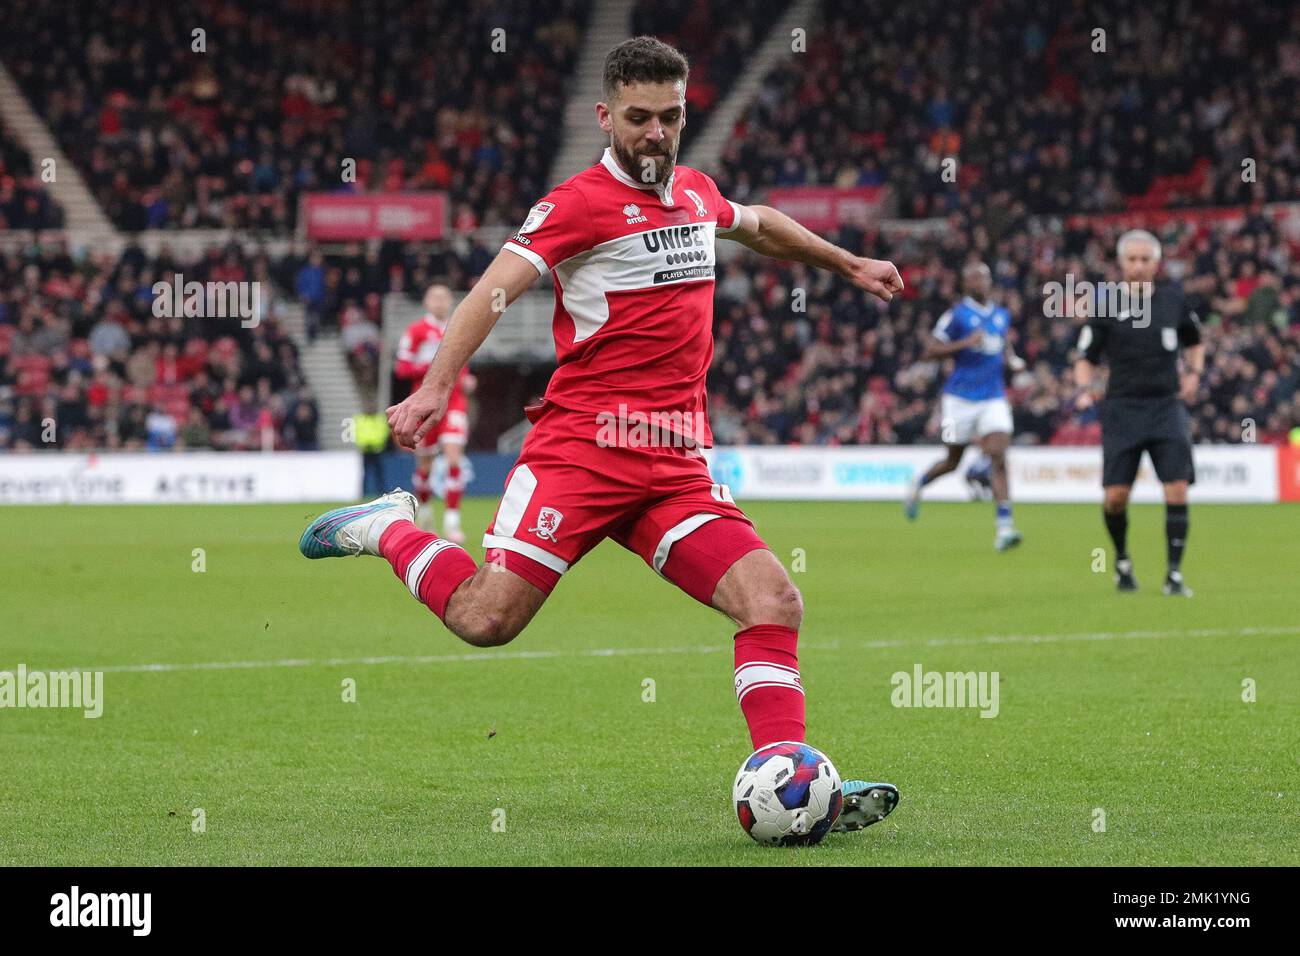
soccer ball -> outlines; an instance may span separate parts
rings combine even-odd
[[[842,806],[841,779],[826,755],[804,743],[782,742],[768,745],[754,752],[741,766],[733,787],[733,796],[739,821],[747,833],[760,844],[775,846],[814,845],[823,838],[838,818]]]

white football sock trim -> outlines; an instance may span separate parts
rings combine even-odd
[[[769,662],[756,661],[743,664],[735,670],[735,683],[738,701],[742,701],[749,692],[760,687],[785,687],[794,689],[803,695],[804,691],[802,686],[799,671],[795,668]]]
[[[447,548],[458,548],[459,546],[445,539],[436,539],[424,547],[408,566],[404,579],[407,587],[417,600],[421,599],[420,588],[424,574],[436,556]]]

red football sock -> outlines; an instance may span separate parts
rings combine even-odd
[[[463,488],[461,484],[461,469],[459,465],[448,467],[447,487],[445,498],[446,508],[453,510],[458,509],[463,493]]]
[[[734,650],[736,691],[755,749],[780,741],[804,742],[805,732],[805,698],[799,675],[797,657],[797,631],[784,625],[753,625],[735,634]]]
[[[434,534],[422,531],[408,520],[398,520],[386,529],[380,539],[379,552],[388,560],[397,576],[404,582],[412,594],[442,619],[452,595],[461,583],[476,573],[477,565],[465,549]]]
[[[417,467],[413,474],[413,490],[419,504],[426,504],[431,498],[431,489],[429,481],[430,471],[428,467]]]

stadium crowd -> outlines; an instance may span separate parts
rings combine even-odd
[[[63,225],[63,213],[43,185],[30,155],[17,141],[4,124],[0,121],[0,230],[24,230],[57,229]]]
[[[745,255],[719,268],[709,409],[719,443],[907,443],[937,440],[941,365],[918,362],[923,333],[960,297],[959,268],[971,257],[988,261],[1029,368],[1011,381],[1019,442],[1096,442],[1096,415],[1071,412],[1074,320],[1045,316],[1043,287],[1048,281],[1114,279],[1113,242],[1121,227],[1098,214],[1250,203],[1246,220],[1163,226],[1167,275],[1182,281],[1207,327],[1209,365],[1193,415],[1198,441],[1239,441],[1246,421],[1267,442],[1299,424],[1300,247],[1260,203],[1300,198],[1300,146],[1293,104],[1300,94],[1300,8],[1238,2],[1040,5],[1024,0],[968,5],[919,0],[871,17],[859,6],[824,0],[806,47],[768,76],[725,150],[717,178],[725,196],[758,203],[772,185],[888,186],[899,217],[944,221],[942,229],[879,235],[845,227],[840,244],[903,265],[907,291],[887,308],[825,273]],[[303,304],[309,342],[324,327],[338,327],[352,369],[365,389],[378,377],[382,296],[397,291],[418,298],[433,280],[467,290],[497,251],[469,233],[480,226],[516,226],[544,192],[590,0],[557,0],[542,19],[525,0],[349,5],[328,0],[182,0],[87,7],[72,0],[13,0],[11,15],[24,29],[0,33],[0,56],[122,229],[216,226],[288,235],[303,191],[339,188],[343,158],[357,159],[357,190],[444,189],[451,199],[454,240],[435,244],[379,242],[300,248],[277,258],[214,247],[195,261],[141,253],[75,255],[55,245],[0,254],[0,448],[316,448],[319,413],[277,317],[288,297]],[[787,0],[636,2],[631,26],[680,43],[691,58],[690,125],[697,135]],[[261,281],[264,320],[252,330],[233,320],[164,319],[152,315],[152,284],[177,272],[197,281]],[[0,127],[0,228],[50,228],[61,221],[24,151]],[[202,52],[191,31],[205,23]],[[505,51],[489,42],[500,26]]]
[[[527,0],[485,2],[377,0],[363,4],[293,0],[184,0],[88,5],[72,0],[12,0],[5,20],[23,28],[0,31],[0,56],[78,167],[114,223],[122,229],[223,226],[286,233],[296,224],[299,194],[307,191],[446,190],[455,229],[519,222],[544,185],[559,139],[566,78],[572,73],[589,0],[555,0],[541,19]],[[343,160],[356,160],[356,183],[345,184]]]
[[[688,122],[693,131],[705,130],[713,110],[730,90],[753,52],[788,6],[788,0],[639,0],[632,9],[630,35],[653,35],[682,51],[690,62],[690,76],[686,91]]]
[[[1070,359],[1077,340],[1078,319],[1048,316],[1046,286],[1050,282],[1118,280],[1113,246],[1122,229],[1118,224],[1079,220],[1055,230],[1028,218],[992,235],[979,215],[955,214],[937,236],[895,240],[851,230],[837,237],[846,247],[904,262],[905,293],[887,307],[827,273],[751,256],[732,260],[719,275],[715,320],[716,352],[710,375],[710,417],[719,443],[825,444],[938,442],[940,425],[937,398],[944,379],[942,363],[920,361],[924,335],[961,296],[959,273],[964,261],[983,258],[994,272],[995,297],[1010,309],[1014,329],[1012,343],[1029,366],[1010,381],[1018,443],[1093,444],[1100,437],[1095,411],[1076,415]],[[1206,329],[1207,368],[1193,413],[1195,439],[1207,442],[1241,441],[1245,433],[1260,442],[1282,442],[1300,419],[1300,242],[1285,239],[1277,223],[1258,206],[1240,221],[1198,226],[1173,222],[1159,232],[1165,247],[1164,276],[1180,280]]]
[[[1284,4],[1248,4],[1227,0],[1125,4],[1103,0],[1061,5],[1018,0],[976,4],[915,0],[869,16],[861,6],[823,0],[820,29],[810,30],[807,53],[795,53],[765,78],[755,102],[737,125],[717,177],[725,195],[746,203],[771,185],[884,186],[891,192],[900,217],[942,216],[980,202],[1022,202],[1031,213],[1066,213],[1289,200],[1300,197],[1300,125],[1294,105],[1300,97],[1300,6]]]
[[[1017,206],[1002,217],[978,206],[969,214],[954,214],[935,235],[889,237],[848,228],[832,239],[868,254],[902,262],[906,292],[888,308],[826,273],[755,256],[734,257],[719,268],[715,306],[715,357],[709,380],[709,412],[719,443],[885,444],[939,441],[938,397],[944,370],[940,363],[919,361],[924,335],[962,295],[959,274],[967,257],[984,258],[995,273],[995,297],[1013,313],[1014,345],[1030,366],[1009,382],[1020,443],[1094,444],[1100,435],[1094,412],[1076,415],[1071,367],[1078,320],[1046,315],[1044,286],[1051,282],[1115,280],[1114,243],[1127,224],[1081,217],[1070,221],[1029,217]],[[1256,205],[1243,216],[1198,226],[1176,219],[1158,231],[1165,246],[1164,278],[1181,282],[1206,329],[1208,360],[1200,400],[1192,412],[1198,441],[1239,441],[1248,420],[1257,441],[1281,441],[1300,421],[1300,245],[1286,234],[1275,217]],[[331,275],[328,313],[342,322],[344,342],[363,385],[373,383],[378,361],[378,307],[381,292],[405,292],[415,302],[435,278],[465,291],[489,263],[496,250],[477,244],[431,250],[387,244],[310,254]],[[804,289],[802,312],[795,310],[794,289]]]
[[[313,449],[318,447],[318,408],[299,370],[297,348],[276,321],[284,308],[266,258],[245,256],[237,248],[214,248],[198,258],[180,259],[164,253],[152,258],[132,246],[118,256],[106,253],[74,257],[62,246],[53,244],[0,255],[0,450],[84,449],[149,450],[186,449]],[[189,282],[258,282],[262,301],[257,324],[237,318],[172,318],[155,314],[155,282],[171,282],[178,272]]]

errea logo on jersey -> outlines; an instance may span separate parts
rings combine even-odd
[[[631,225],[648,222],[648,217],[642,214],[640,207],[635,204],[628,204],[623,207],[622,211],[626,218],[626,224]]]

